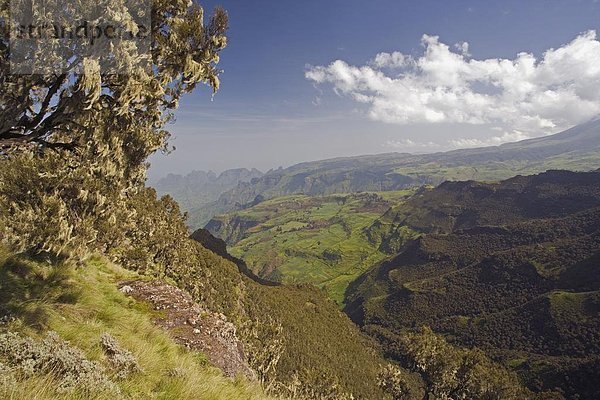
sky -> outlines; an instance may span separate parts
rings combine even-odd
[[[600,0],[438,1],[378,0],[363,1],[347,0],[226,0],[199,2],[208,11],[221,4],[229,13],[228,47],[221,53],[221,90],[213,97],[208,87],[202,87],[183,98],[174,123],[169,126],[175,151],[151,157],[150,181],[171,173],[185,174],[194,170],[222,171],[229,168],[255,167],[264,171],[301,162],[343,156],[397,152],[420,153],[492,145],[555,133],[600,115],[600,40]]]

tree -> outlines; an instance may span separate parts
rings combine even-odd
[[[182,95],[195,89],[199,83],[206,83],[215,91],[219,88],[218,69],[219,53],[226,45],[227,14],[219,7],[206,25],[202,8],[182,0],[154,0],[149,9],[151,20],[147,49],[142,48],[143,40],[105,40],[97,52],[79,50],[80,42],[56,52],[35,44],[25,50],[28,59],[50,58],[48,73],[20,73],[12,70],[9,43],[14,34],[14,22],[10,20],[7,1],[0,5],[0,239],[24,252],[81,255],[89,251],[122,248],[132,244],[131,232],[137,215],[145,211],[134,207],[136,196],[143,196],[148,156],[167,147],[169,134],[166,128]],[[119,21],[128,26],[140,9],[121,0],[80,0],[78,8],[59,15],[57,24],[68,24],[78,11],[91,16],[96,20]],[[41,2],[48,8],[31,14],[38,19],[50,18],[41,11],[63,8],[57,0]],[[129,27],[134,32],[139,32],[139,25]],[[107,52],[112,65],[106,66]]]
[[[443,337],[436,334],[428,327],[424,327],[420,333],[407,333],[403,338],[404,352],[411,361],[413,368],[420,373],[425,382],[426,392],[437,399],[456,400],[463,399],[502,400],[532,398],[532,394],[526,389],[522,387],[516,375],[490,360],[480,349],[466,349],[455,347],[447,343]]]
[[[15,39],[15,22],[9,19],[9,1],[3,1],[0,11],[0,146],[4,149],[31,143],[41,148],[74,148],[84,146],[91,129],[103,120],[111,129],[113,134],[120,132],[136,145],[130,156],[136,162],[164,145],[168,134],[163,128],[183,94],[192,91],[200,81],[207,83],[216,91],[219,86],[218,71],[215,66],[219,59],[219,53],[226,45],[227,14],[218,7],[207,25],[204,24],[204,13],[201,7],[182,0],[154,0],[151,9],[151,26],[142,28],[150,30],[147,49],[141,48],[142,41],[113,39],[104,41],[100,49],[92,53],[83,49],[88,44],[73,40],[74,45],[67,52],[44,45],[28,48],[32,60],[54,57],[49,64],[61,72],[50,71],[46,74],[16,74],[11,69],[10,41]],[[38,9],[33,7],[31,13],[35,15],[30,22],[50,20],[57,26],[69,26],[82,14],[110,23],[114,21],[133,21],[134,14],[143,11],[122,1],[108,0],[93,1],[83,0],[76,9],[56,16],[55,11],[64,8],[59,0],[43,1],[44,11],[53,15],[37,15]],[[112,73],[101,74],[100,62],[107,59],[105,50],[113,53]],[[139,32],[139,27],[132,26],[131,30]],[[150,56],[151,64],[144,62]]]
[[[405,370],[393,364],[388,364],[380,373],[378,377],[378,385],[383,389],[385,393],[389,394],[393,400],[401,400],[424,399],[424,391],[417,379]]]

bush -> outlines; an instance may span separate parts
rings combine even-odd
[[[119,389],[107,376],[104,369],[98,364],[87,359],[81,350],[72,346],[67,342],[63,340],[54,332],[50,332],[45,339],[40,341],[9,332],[5,334],[0,334],[0,358],[8,364],[3,369],[15,377],[29,377],[39,374],[52,374],[60,381],[60,391],[68,391],[77,390],[87,393],[109,392],[119,394]],[[5,372],[0,375],[7,375]]]
[[[415,377],[411,376],[408,372],[401,368],[392,364],[388,364],[380,373],[378,377],[378,384],[382,389],[383,391],[391,396],[393,400],[409,400],[417,398],[423,398],[423,392],[422,388],[416,388],[413,381],[415,381]]]
[[[109,333],[104,333],[101,337],[101,346],[109,361],[112,364],[116,371],[116,377],[122,379],[133,373],[141,372],[141,369],[136,359],[131,352],[121,347],[116,340]]]
[[[0,387],[10,387],[16,385],[16,382],[12,369],[0,362]]]
[[[403,337],[404,351],[412,361],[413,367],[422,374],[427,385],[427,391],[437,399],[445,400],[460,399],[485,400],[519,400],[532,397],[530,392],[522,387],[516,375],[490,360],[481,350],[475,349],[471,350],[455,347],[447,343],[443,337],[434,333],[430,328],[424,327],[420,333],[408,333]]]

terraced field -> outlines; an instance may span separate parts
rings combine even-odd
[[[341,304],[348,284],[370,267],[389,256],[380,249],[380,242],[366,234],[369,227],[394,205],[401,203],[413,194],[412,190],[390,192],[345,194],[322,197],[312,197],[301,195],[276,198],[247,209],[213,219],[207,227],[211,232],[227,241],[232,255],[244,259],[250,269],[261,277],[283,282],[311,283],[324,288],[332,299]],[[406,238],[411,237],[414,233],[406,231]]]

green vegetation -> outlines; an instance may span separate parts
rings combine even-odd
[[[329,398],[381,398],[382,394],[376,383],[376,377],[384,362],[372,343],[366,339],[345,315],[317,289],[305,286],[266,287],[259,284],[241,274],[234,264],[214,254],[188,238],[187,229],[175,203],[167,198],[156,200],[153,190],[147,190],[134,197],[128,206],[137,210],[137,225],[122,233],[129,241],[127,246],[121,245],[107,249],[106,254],[140,274],[169,280],[186,290],[203,306],[214,312],[223,312],[236,326],[246,349],[250,366],[256,371],[263,386],[272,393],[312,399]],[[107,232],[97,231],[100,242],[120,231]],[[24,280],[25,291],[36,287],[35,281]],[[101,314],[111,310],[103,306]],[[49,221],[57,216],[46,214]],[[24,314],[24,310],[17,310],[16,315]],[[85,324],[85,318],[79,320],[79,324]],[[43,256],[56,257],[44,252]],[[96,268],[94,263],[87,268]]]
[[[222,312],[235,325],[246,350],[250,366],[256,371],[261,384],[269,393],[310,399],[333,398],[384,398],[377,384],[377,375],[385,362],[372,342],[317,289],[300,286],[270,288],[263,286],[240,273],[237,266],[189,239],[189,233],[177,204],[169,197],[157,199],[155,190],[143,187],[147,155],[165,138],[163,130],[129,133],[130,125],[110,125],[115,114],[97,118],[108,123],[90,126],[75,150],[58,148],[47,152],[42,147],[16,146],[8,151],[0,150],[0,240],[14,252],[52,261],[47,274],[53,276],[63,270],[59,266],[68,259],[93,276],[98,265],[84,262],[90,254],[101,254],[116,264],[143,276],[166,280],[187,291],[199,304],[212,312]],[[92,346],[99,352],[102,332],[92,330],[95,324],[117,312],[110,304],[99,304],[93,313],[76,314],[73,324],[66,324],[52,328],[83,351],[93,361]],[[30,291],[39,291],[46,300],[52,296],[43,291],[47,284],[38,282],[36,273],[24,277],[22,281],[4,280],[9,288],[17,288],[28,294],[14,301],[14,317],[39,325],[38,310],[31,311]],[[142,369],[148,368],[136,347],[136,341],[144,339],[143,332],[126,331],[126,337],[107,327],[107,331],[126,349],[136,356]],[[216,17],[207,29],[206,33],[221,35],[223,20]],[[162,385],[180,385],[176,377],[166,376]],[[135,330],[136,322],[124,321],[118,324]],[[19,384],[15,390],[29,390],[29,383]],[[115,109],[95,104],[104,113]],[[180,28],[189,33],[185,17]],[[229,398],[226,391],[214,398]],[[203,34],[200,44],[212,38]],[[174,8],[170,13],[185,12]],[[64,301],[73,296],[65,293]]]
[[[456,150],[442,153],[416,155],[392,153],[388,154],[341,158],[297,164],[288,168],[271,171],[264,176],[251,182],[243,183],[221,194],[219,199],[198,209],[183,208],[190,213],[192,221],[211,215],[226,214],[253,205],[261,201],[289,195],[326,196],[337,193],[378,192],[392,191],[429,185],[438,185],[446,181],[472,180],[487,181],[497,181],[515,176],[539,173],[554,169],[577,171],[588,171],[596,169],[600,164],[600,148],[598,138],[600,131],[600,122],[596,120],[557,134],[494,147]],[[177,200],[186,198],[174,192],[169,192],[177,195]]]
[[[446,336],[453,344],[479,348],[517,371],[530,388],[538,392],[559,388],[567,398],[597,398],[599,394],[597,386],[600,357],[600,277],[598,266],[600,251],[598,244],[600,221],[600,172],[579,173],[552,171],[536,176],[518,177],[498,183],[448,182],[434,189],[424,191],[389,211],[376,226],[386,226],[382,236],[392,238],[401,226],[421,232],[421,236],[401,250],[395,258],[372,269],[352,284],[348,293],[346,312],[384,343],[390,353],[399,339],[392,336],[425,325]],[[391,357],[402,360],[406,352],[399,350]]]
[[[219,53],[226,46],[227,14],[219,8],[207,22],[200,6],[183,1],[156,0],[152,3],[151,68],[142,69],[134,47],[115,48],[114,61],[134,68],[123,74],[101,74],[99,60],[72,54],[64,74],[11,75],[9,66],[7,2],[0,4],[0,232],[0,266],[0,394],[7,398],[159,398],[254,399],[271,395],[304,399],[422,399],[428,394],[438,398],[509,399],[525,393],[513,375],[478,351],[459,349],[452,344],[477,345],[498,359],[509,358],[530,386],[540,393],[551,385],[560,386],[566,394],[599,397],[595,383],[599,366],[597,244],[599,194],[597,174],[553,173],[496,185],[469,183],[447,184],[406,199],[410,193],[390,191],[432,181],[393,172],[441,160],[446,174],[458,165],[490,163],[490,159],[514,160],[593,153],[597,126],[511,147],[423,156],[389,155],[341,159],[296,166],[238,186],[217,200],[219,207],[254,205],[281,194],[323,195],[327,198],[293,197],[256,206],[223,225],[230,242],[256,234],[259,240],[241,245],[256,246],[276,261],[274,271],[259,271],[297,279],[308,272],[309,280],[325,286],[338,300],[350,280],[389,253],[401,251],[400,256],[377,265],[349,286],[347,310],[373,337],[366,336],[321,290],[307,283],[271,286],[260,283],[228,259],[192,240],[177,202],[144,186],[149,155],[168,147],[167,125],[182,96],[204,83],[217,90]],[[203,355],[183,349],[151,322],[161,313],[127,297],[115,288],[124,279],[158,279],[179,287],[204,309],[223,314],[233,325],[258,382],[231,381],[209,365]],[[132,10],[120,3],[101,12],[117,20],[130,20]],[[424,323],[447,335],[449,342],[429,331],[410,332]],[[381,350],[399,363],[390,367]],[[391,192],[338,195],[360,191]],[[33,47],[31,61],[42,56]],[[231,335],[231,324],[218,335]],[[86,2],[83,6],[96,10],[96,3]]]
[[[65,263],[58,265],[3,253],[0,262],[0,309],[4,317],[0,329],[0,337],[10,331],[13,335],[0,340],[0,363],[4,368],[0,373],[0,381],[12,379],[13,385],[0,385],[0,397],[7,399],[105,399],[128,398],[163,399],[267,399],[260,387],[242,380],[233,381],[225,377],[215,368],[210,366],[202,354],[189,351],[173,342],[165,332],[154,326],[151,319],[157,316],[157,312],[117,291],[117,283],[122,280],[141,279],[138,275],[97,258],[88,261],[84,267],[74,268]],[[48,330],[57,333],[46,337]],[[11,346],[2,346],[3,339]]]
[[[231,254],[244,260],[252,271],[261,277],[286,283],[305,282],[314,284],[325,289],[330,298],[341,304],[348,284],[373,265],[389,256],[379,248],[381,244],[378,238],[366,236],[365,231],[394,204],[402,204],[414,191],[406,190],[378,193],[339,194],[324,197],[288,196],[266,201],[247,209],[213,219],[208,227],[218,229],[212,233],[228,240]],[[404,241],[414,237],[414,233],[406,229],[399,241]]]
[[[48,328],[56,331],[92,361],[102,359],[102,334],[108,332],[122,347],[133,354],[145,374],[131,374],[120,387],[126,394],[130,383],[143,399],[162,388],[176,398],[195,397],[205,390],[203,385],[216,388],[212,398],[236,398],[235,389],[221,389],[220,381],[203,375],[200,379],[184,371],[182,384],[176,369],[172,377],[154,369],[180,358],[180,351],[172,342],[148,343],[154,337],[141,328],[149,323],[123,310],[132,304],[103,283],[101,277],[111,275],[101,263],[86,261],[90,254],[100,254],[115,264],[143,276],[167,281],[186,291],[203,307],[215,313],[221,312],[235,325],[249,362],[266,391],[272,394],[312,399],[331,398],[384,398],[375,378],[385,362],[374,345],[322,292],[310,287],[265,287],[240,273],[237,266],[191,240],[179,207],[169,196],[158,199],[155,191],[144,186],[148,156],[167,145],[168,133],[164,129],[180,97],[205,81],[216,90],[218,53],[225,45],[226,14],[220,10],[204,24],[204,13],[196,4],[189,8],[187,2],[153,2],[153,74],[101,75],[90,65],[80,75],[75,69],[66,76],[13,76],[8,73],[7,46],[0,46],[0,102],[2,125],[25,124],[16,132],[0,132],[0,241],[14,253],[49,261],[40,273],[29,273],[17,263],[15,277],[7,272],[0,285],[9,298],[11,314],[23,325],[10,327],[26,336],[38,337],[38,344]],[[53,397],[52,387],[44,389],[27,379],[13,389],[20,393],[50,390],[48,397]],[[55,280],[65,283],[75,279],[82,286],[81,295],[50,285]],[[75,275],[62,279],[63,265],[79,265]],[[158,346],[165,349],[153,354],[145,350]],[[0,30],[7,19],[0,15]],[[40,386],[51,378],[41,377]]]
[[[207,172],[201,171],[194,171],[184,176],[171,174],[157,181],[153,186],[160,195],[169,195],[173,197],[184,211],[189,212],[189,217],[187,221],[188,226],[194,230],[204,226],[210,220],[212,216],[205,213],[206,206],[216,201],[222,193],[235,188],[239,183],[244,182],[249,183],[252,179],[259,178],[265,174],[255,169],[248,170],[244,168],[227,170],[218,175],[211,171]]]
[[[3,252],[0,258],[0,309],[4,316],[0,327],[0,396],[12,399],[118,399],[122,398],[167,399],[269,399],[257,383],[225,378],[219,370],[210,366],[203,355],[178,346],[167,334],[152,323],[152,319],[160,316],[162,312],[153,310],[116,290],[119,282],[146,278],[95,256],[78,269],[67,263],[56,264]],[[263,291],[254,292],[251,299],[258,309],[267,310],[272,299],[282,304],[271,317],[282,322],[276,332],[282,339],[261,345],[286,347],[295,337],[311,337],[310,350],[296,348],[291,357],[271,358],[268,364],[293,378],[281,387],[283,381],[262,381],[270,391],[288,392],[297,399],[389,399],[418,400],[428,392],[441,396],[456,392],[457,388],[473,399],[513,399],[507,394],[523,392],[515,378],[481,354],[455,349],[429,331],[403,337],[413,373],[398,366],[374,367],[377,354],[364,351],[364,339],[354,330],[354,341],[344,337],[343,318],[338,311],[319,300],[321,295],[315,289],[262,287]],[[347,378],[357,382],[336,379],[319,365],[326,362],[325,354],[348,369]],[[340,391],[343,387],[361,386],[360,379],[371,379],[383,390],[359,391],[353,397]],[[305,368],[298,368],[296,357],[308,358]],[[448,372],[462,362],[458,377]],[[427,378],[424,382],[418,373],[424,371]],[[323,315],[316,324],[313,315]],[[292,308],[299,313],[283,312]],[[468,356],[468,362],[460,360]]]
[[[190,293],[194,300],[213,312],[223,312],[236,327],[246,350],[250,366],[257,372],[260,382],[269,393],[308,399],[385,398],[377,384],[377,375],[385,363],[372,342],[363,336],[347,317],[317,289],[301,286],[265,287],[240,273],[236,265],[220,257],[188,238],[188,231],[177,204],[167,197],[157,200],[154,190],[132,186],[122,201],[117,201],[123,194],[109,178],[94,179],[79,170],[83,165],[68,169],[62,169],[61,152],[25,156],[19,153],[0,160],[0,229],[0,237],[18,251],[54,261],[48,274],[58,274],[61,270],[58,266],[65,258],[81,264],[89,253],[101,253],[116,263],[142,275],[170,281]],[[117,311],[108,304],[98,304],[94,313],[77,314],[73,324],[63,324],[53,329],[88,354],[92,345],[100,350],[100,332],[92,329],[98,319],[108,318]],[[144,332],[126,331],[126,337],[103,326],[124,347],[136,356],[142,369],[147,368],[134,343],[144,338]],[[28,311],[35,303],[28,301],[28,294],[14,303],[16,317],[38,324],[38,310]],[[36,274],[28,275],[20,282],[2,280],[10,287],[21,288],[25,293],[40,290],[49,285],[37,281]],[[24,391],[41,390],[28,381],[18,384],[15,390]],[[161,385],[179,385],[177,377],[167,376]],[[81,270],[93,275],[98,265],[86,263]],[[135,329],[137,322],[124,321],[118,324]],[[212,398],[229,398],[226,390]],[[219,388],[218,382],[205,384]],[[87,289],[93,295],[95,285]],[[44,298],[51,296],[42,292]]]
[[[411,332],[398,336],[377,327],[371,327],[371,333],[385,343],[386,350],[391,356],[403,360],[407,367],[422,375],[423,387],[416,390],[407,384],[410,380],[400,371],[386,370],[384,382],[393,389],[396,399],[426,398],[445,399],[483,399],[506,400],[537,399],[537,396],[521,386],[516,374],[508,371],[500,365],[493,362],[479,349],[463,349],[452,346],[441,336],[426,327],[416,332]]]
[[[10,224],[3,224],[2,240],[19,250],[80,257],[87,253],[92,244],[98,250],[125,245],[130,239],[121,234],[136,224],[136,212],[129,205],[131,198],[144,191],[148,156],[168,146],[169,132],[165,129],[182,96],[202,84],[207,84],[214,91],[219,88],[218,70],[219,54],[226,47],[227,13],[219,7],[205,23],[204,11],[198,4],[158,0],[152,2],[152,23],[150,37],[151,64],[146,68],[146,50],[136,48],[137,43],[123,41],[110,49],[117,73],[101,73],[100,60],[91,56],[81,59],[88,52],[75,46],[64,48],[74,53],[57,54],[54,60],[44,52],[53,53],[46,47],[32,45],[29,59],[33,63],[39,59],[56,62],[49,71],[42,70],[35,74],[11,74],[9,51],[9,2],[0,3],[0,181],[0,218],[10,218]],[[94,1],[81,1],[73,8],[65,8],[59,0],[52,0],[41,5],[34,4],[31,13],[41,20],[53,20],[55,24],[67,26],[82,15],[91,15],[109,25],[123,26],[124,21],[133,21],[138,11],[133,4],[112,3],[100,9]],[[55,10],[64,10],[59,19],[51,12]],[[113,237],[101,236],[112,231]]]

